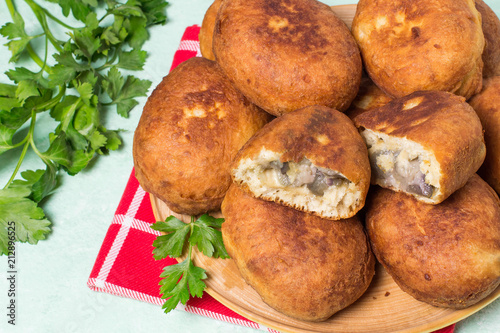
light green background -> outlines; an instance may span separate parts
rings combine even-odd
[[[144,302],[92,291],[85,285],[132,168],[132,137],[146,99],[142,98],[139,105],[132,111],[129,120],[111,114],[106,117],[105,124],[108,128],[122,128],[123,147],[118,151],[97,160],[89,169],[74,177],[64,175],[61,179],[62,186],[51,196],[44,206],[48,216],[53,222],[53,230],[47,240],[40,241],[38,245],[18,244],[16,254],[18,275],[17,288],[17,315],[15,328],[7,324],[8,286],[6,278],[7,257],[0,257],[0,332],[190,332],[251,333],[255,330],[176,310],[164,315],[160,307]],[[205,12],[213,0],[171,0],[167,12],[169,19],[167,25],[154,27],[151,31],[151,39],[144,45],[149,55],[145,68],[138,76],[153,81],[151,89],[168,73],[173,57],[185,27],[201,23]],[[500,299],[489,306],[457,324],[456,333],[500,332]],[[8,180],[17,159],[18,152],[0,155],[0,187]],[[46,114],[39,117],[37,135],[46,148],[48,144],[43,124],[52,125],[54,121]],[[12,67],[8,62],[10,56],[6,47],[0,46],[1,73]],[[4,2],[0,0],[0,26],[11,20]],[[28,157],[22,168],[36,168],[41,166],[35,158]],[[486,0],[490,6],[500,15],[500,0]],[[355,1],[325,1],[329,5],[356,3]],[[22,13],[30,13],[20,0],[15,1]],[[27,32],[36,32],[32,21],[26,23]],[[57,5],[47,4],[57,13],[61,13]],[[5,75],[0,74],[0,82],[9,82]],[[6,40],[0,37],[0,43],[4,44]]]

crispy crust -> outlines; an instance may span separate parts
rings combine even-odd
[[[280,154],[280,162],[300,162],[304,157],[309,159],[314,165],[339,172],[356,185],[357,189],[361,192],[361,198],[354,210],[350,212],[349,216],[343,216],[335,218],[346,218],[352,216],[363,207],[370,183],[371,172],[366,145],[350,119],[343,113],[324,106],[309,106],[276,118],[265,126],[250,139],[237,154],[231,166],[231,174],[234,182],[238,184],[242,189],[251,195],[251,192],[246,184],[235,178],[235,171],[244,159],[255,159],[263,148]],[[294,208],[303,210],[303,207],[291,206]],[[280,201],[284,205],[291,205],[286,202]]]
[[[354,119],[358,115],[366,111],[383,106],[393,99],[385,93],[367,76],[363,76],[361,81],[360,88],[356,97],[353,101],[349,108],[344,112],[350,119]]]
[[[473,175],[465,186],[456,192],[440,205],[429,205],[422,203],[407,195],[381,188],[370,193],[370,198],[367,207],[366,220],[369,237],[375,255],[402,290],[419,300],[436,306],[460,309],[473,305],[489,295],[500,283],[500,201],[495,192],[478,175]]]
[[[485,41],[485,47],[482,55],[482,59],[484,64],[483,73],[483,77],[488,77],[500,75],[500,21],[494,11],[485,3],[481,0],[475,0],[476,9],[481,13],[482,19],[482,25]]]
[[[273,203],[253,198],[232,184],[222,205],[222,211],[226,221],[222,225],[222,233],[225,246],[246,282],[257,291],[265,303],[284,314],[301,320],[316,321],[325,320],[333,314],[351,304],[365,292],[374,274],[374,265],[375,261],[362,226],[358,218],[353,218],[334,222]]]
[[[429,203],[438,204],[466,183],[470,176],[476,172],[484,161],[486,151],[481,123],[471,106],[466,103],[464,98],[450,93],[438,91],[422,91],[413,93],[402,98],[396,99],[377,109],[373,109],[358,116],[354,120],[355,125],[362,131],[368,129],[395,137],[413,141],[421,145],[434,155],[440,167],[439,184],[439,192],[430,199]]]
[[[352,32],[361,50],[366,70],[375,83],[388,94],[394,97],[401,97],[419,90],[436,90],[449,91],[468,98],[480,91],[481,87],[483,63],[481,57],[484,46],[484,38],[481,25],[481,17],[474,5],[474,0],[359,0],[352,26]]]
[[[202,58],[191,58],[180,65],[164,78],[147,100],[141,118],[134,134],[133,153],[136,177],[145,190],[163,200],[174,212],[193,215],[218,209],[230,184],[229,165],[240,147],[269,120],[269,115],[248,102],[229,82],[215,62]]]
[[[477,173],[495,189],[497,193],[500,193],[500,75],[486,79],[482,92],[474,96],[470,101],[471,106],[473,107],[480,119],[484,130],[484,136],[487,151],[485,161]]]
[[[203,57],[212,60],[216,60],[212,50],[213,32],[214,30],[217,13],[221,4],[221,0],[215,0],[212,4],[207,10],[204,16],[200,30],[199,37],[200,47],[200,51]]]
[[[269,112],[277,116],[308,105],[324,105],[343,111],[347,108],[356,95],[360,83],[362,67],[361,58],[355,41],[346,25],[334,13],[328,6],[315,0],[293,0],[286,2],[275,0],[232,0],[223,2],[218,14],[214,32],[213,49],[217,62],[239,90],[254,103]]]

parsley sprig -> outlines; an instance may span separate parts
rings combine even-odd
[[[16,225],[16,241],[35,244],[50,232],[50,223],[40,205],[41,201],[54,191],[58,183],[58,174],[62,171],[75,176],[94,158],[120,148],[119,130],[109,129],[103,126],[101,120],[105,111],[115,109],[118,114],[126,118],[133,107],[138,104],[136,98],[147,94],[151,81],[138,79],[132,75],[123,75],[119,70],[142,70],[147,55],[142,46],[149,36],[148,27],[166,22],[165,8],[168,3],[163,0],[129,0],[125,2],[110,0],[48,0],[59,5],[65,18],[72,14],[75,28],[33,0],[22,0],[29,6],[38,25],[38,31],[30,36],[25,29],[25,20],[16,9],[12,0],[5,0],[13,21],[0,27],[0,34],[9,39],[6,45],[11,53],[10,62],[28,64],[16,67],[4,73],[14,84],[0,83],[0,155],[15,149],[19,150],[19,158],[11,176],[0,190],[0,253],[7,254],[7,222],[14,221]],[[49,147],[45,149],[34,139],[39,115],[46,112],[58,123],[49,134]],[[23,161],[29,150],[33,151],[45,165],[44,169],[21,171]],[[65,33],[66,39],[60,40],[51,30],[55,25]],[[36,39],[43,39],[42,45],[35,50],[31,43]]]
[[[201,297],[206,286],[203,280],[207,278],[205,269],[195,266],[192,261],[192,253],[194,245],[205,255],[209,257],[220,258],[230,258],[223,243],[222,236],[220,229],[224,219],[222,218],[215,218],[205,213],[196,220],[193,216],[190,223],[185,223],[173,216],[168,216],[164,222],[160,221],[153,224],[150,228],[167,234],[157,237],[153,244],[154,248],[153,255],[156,260],[164,259],[168,256],[175,258],[181,257],[186,247],[188,252],[186,259],[179,263],[174,265],[164,267],[161,277],[163,278],[160,282],[160,292],[162,295],[162,299],[166,299],[163,305],[164,312],[168,313],[177,306],[180,301],[184,306],[190,297]]]

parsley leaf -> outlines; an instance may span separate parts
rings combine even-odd
[[[44,88],[48,88],[48,81],[42,76],[42,72],[35,73],[31,71],[24,67],[17,67],[14,69],[10,70],[6,72],[6,75],[13,81],[17,83],[19,83],[24,80],[33,80],[31,81],[36,82],[41,85],[40,86]]]
[[[189,242],[197,246],[200,251],[207,256],[217,258],[230,258],[223,244],[221,231],[219,230],[224,220],[221,218],[217,219],[204,213],[194,224],[193,231],[189,240]]]
[[[57,62],[62,65],[70,68],[77,72],[85,71],[90,69],[90,65],[88,63],[86,64],[81,62],[77,62],[73,56],[73,53],[70,51],[66,51],[64,50],[59,53],[53,55],[55,59],[55,60],[59,61]]]
[[[61,135],[56,136],[45,153],[41,153],[45,160],[50,160],[55,163],[60,165],[67,166],[71,164],[70,152],[70,148],[68,146],[65,135],[61,133]]]
[[[26,99],[32,96],[40,96],[40,93],[36,82],[32,80],[22,80],[18,83],[18,87],[16,91],[16,96],[20,102],[22,105]]]
[[[14,62],[18,60],[21,54],[26,48],[29,43],[34,37],[28,36],[24,29],[25,23],[21,15],[16,12],[13,16],[13,22],[5,24],[0,30],[0,34],[9,39],[10,41],[6,44],[11,52],[12,56],[9,61]]]
[[[162,307],[166,313],[167,313],[174,309],[179,302],[186,304],[190,296],[195,297],[201,297],[206,286],[202,280],[207,278],[206,271],[202,268],[194,266],[190,258],[178,264],[164,267],[162,274],[159,276],[163,278],[160,282],[160,292],[162,295],[162,299],[166,299]]]
[[[116,66],[113,66],[103,80],[102,85],[112,100],[111,104],[115,104],[117,107],[117,113],[126,118],[131,109],[139,103],[134,99],[137,97],[146,96],[151,83],[150,81],[142,80],[130,75],[125,79],[123,77]]]
[[[58,63],[52,67],[52,71],[49,75],[49,82],[51,87],[54,88],[58,86],[67,84],[75,77],[77,72],[75,68]]]
[[[119,56],[119,61],[117,67],[124,69],[135,70],[142,70],[146,59],[147,53],[138,49],[134,49],[128,52],[122,52]]]
[[[72,162],[71,166],[67,168],[67,172],[71,175],[74,175],[78,173],[85,168],[94,157],[94,151],[76,150],[73,155],[72,158]]]
[[[145,13],[147,20],[147,26],[155,24],[164,23],[166,20],[165,11],[165,7],[169,4],[162,0],[138,0],[142,3],[142,7]]]
[[[195,220],[193,216],[190,223],[185,223],[173,216],[168,216],[164,222],[158,221],[151,226],[152,229],[162,232],[164,234],[157,237],[153,243],[154,248],[153,256],[156,260],[160,260],[169,256],[176,258],[181,256],[187,243],[188,251],[188,255],[186,259],[180,263],[165,267],[160,277],[164,278],[160,282],[160,292],[162,295],[162,299],[167,299],[163,305],[163,310],[167,313],[176,307],[179,302],[185,305],[190,297],[201,297],[206,286],[202,280],[207,278],[206,271],[202,268],[194,266],[192,259],[192,250],[195,245],[203,254],[211,257],[220,258],[230,258],[224,246],[220,229],[225,219],[218,219],[205,214]]]
[[[12,182],[12,186],[31,186],[31,193],[30,197],[33,201],[38,203],[44,198],[51,193],[51,192],[56,186],[56,170],[53,164],[48,164],[46,170],[39,169],[35,171],[27,170],[21,173],[21,175],[24,179],[22,180],[18,179]]]
[[[17,186],[0,190],[0,252],[3,254],[8,254],[8,241],[7,224],[12,221],[15,222],[15,236],[17,241],[35,244],[40,240],[44,239],[50,231],[49,227],[50,221],[46,219],[43,210],[33,201],[27,197],[31,194],[31,190],[29,186]]]
[[[72,1],[64,0],[47,0],[51,2],[57,3],[61,6],[63,14],[67,17],[71,12],[75,18],[81,21],[84,21],[89,12],[92,10],[90,6],[97,7],[97,0],[70,0]]]
[[[83,82],[85,83],[78,83],[75,85],[75,89],[77,90],[85,104],[89,105],[90,100],[93,95],[93,89],[92,84],[88,82]]]
[[[12,140],[16,130],[14,129],[9,128],[0,123],[0,154],[11,149],[15,148],[15,145],[13,145]]]
[[[165,256],[179,257],[182,255],[184,244],[187,236],[190,231],[190,225],[183,222],[173,216],[169,216],[164,222],[157,222],[150,227],[155,230],[167,233],[166,235],[160,236],[152,243],[155,248],[153,251],[154,258],[158,260],[167,257]]]
[[[148,32],[146,28],[147,18],[143,17],[132,17],[124,22],[124,29],[128,30],[128,35],[127,39],[130,46],[135,49],[141,47],[148,38],[149,36]]]
[[[16,96],[16,92],[17,88],[15,85],[12,85],[0,83],[0,111],[8,111],[16,107],[20,107],[20,103],[15,96]]]
[[[110,12],[115,15],[130,16],[135,16],[139,17],[144,16],[142,9],[134,4],[135,1],[129,1],[125,4],[121,4],[112,9]]]
[[[105,135],[107,139],[105,147],[108,150],[116,150],[121,144],[121,140],[118,134],[118,131],[110,130],[106,130],[106,131],[102,133]]]
[[[107,141],[107,137],[98,131],[96,130],[97,131],[93,131],[91,136],[90,137],[90,142],[92,149],[97,150],[105,145]]]

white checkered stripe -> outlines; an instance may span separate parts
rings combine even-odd
[[[192,51],[197,52],[196,55],[197,57],[201,57],[200,45],[199,41],[191,40],[182,40],[180,43],[178,51],[179,50],[188,51]]]

